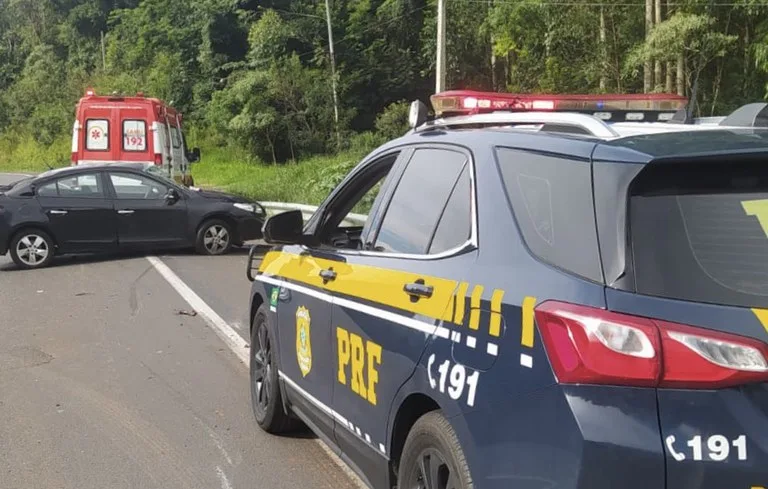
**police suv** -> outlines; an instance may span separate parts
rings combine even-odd
[[[253,409],[258,424],[269,433],[285,432],[302,420],[374,489],[483,489],[762,489],[768,482],[768,104],[750,104],[725,117],[693,120],[684,99],[668,95],[543,97],[449,91],[431,97],[436,118],[427,121],[424,104],[412,105],[410,133],[370,153],[341,183],[305,224],[298,210],[274,216],[264,225],[265,238],[276,246],[258,263],[252,251],[247,270],[252,281],[250,366]]]

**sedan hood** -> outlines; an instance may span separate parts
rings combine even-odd
[[[190,188],[195,191],[195,194],[201,197],[209,199],[217,200],[225,202],[240,203],[248,203],[250,202],[246,199],[238,196],[217,191],[208,190],[204,190],[196,188]]]

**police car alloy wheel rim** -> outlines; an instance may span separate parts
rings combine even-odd
[[[228,244],[229,240],[229,233],[222,225],[212,225],[206,231],[204,237],[204,246],[210,253],[215,254],[224,250]]]
[[[30,234],[22,238],[18,243],[16,247],[16,252],[20,260],[25,264],[29,266],[36,266],[45,261],[50,252],[47,242],[40,235]]]
[[[254,364],[253,375],[253,379],[256,396],[256,400],[260,409],[266,411],[270,401],[270,394],[272,383],[271,345],[266,325],[262,323],[258,326],[257,337],[257,342],[253,359]]]
[[[445,457],[436,448],[427,448],[421,452],[418,458],[416,467],[417,475],[416,485],[405,489],[460,489],[460,482],[457,475],[452,469],[446,461]]]

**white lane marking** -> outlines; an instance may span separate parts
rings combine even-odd
[[[458,331],[453,331],[451,334],[451,338],[454,343],[460,343],[461,341],[461,333],[457,332]]]
[[[466,343],[469,348],[476,348],[476,338],[473,336],[467,336],[467,338]]]
[[[163,262],[158,257],[150,256],[146,258],[153,266],[179,294],[205,321],[224,342],[237,356],[241,361],[247,365],[249,364],[249,352],[246,341],[222,318],[209,306]]]
[[[532,356],[523,353],[520,357],[520,364],[528,368],[532,368],[533,363],[533,359]]]
[[[370,437],[366,432],[365,436],[366,442],[369,444],[371,444],[371,439]]]
[[[158,257],[146,257],[153,266],[188,304],[193,307],[213,330],[219,334],[219,327],[224,336],[222,340],[243,362],[248,368],[249,358],[248,349],[241,347],[243,341],[233,329],[168,267]],[[350,467],[340,459],[338,455],[325,443],[320,438],[314,439],[318,444],[342,471],[361,489],[368,489],[368,487]],[[232,343],[232,337],[236,337],[239,341]],[[232,489],[231,486],[225,487],[221,489]],[[382,454],[386,453],[382,448]],[[196,308],[199,304],[200,309]]]
[[[379,448],[381,452],[382,453],[386,453],[386,448],[384,444],[379,444]]]
[[[212,429],[208,428],[209,436],[213,441],[214,443],[226,460],[229,465],[232,466],[233,462],[230,456],[224,447],[223,442],[219,436]]]
[[[232,487],[225,473],[221,468],[220,466],[216,466],[216,471],[221,483],[221,489],[232,489]]]
[[[498,345],[494,343],[488,343],[487,346],[487,353],[493,356],[497,356],[498,354]]]

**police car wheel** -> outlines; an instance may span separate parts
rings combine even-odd
[[[274,340],[274,329],[268,316],[266,307],[263,305],[257,310],[253,323],[250,347],[250,369],[252,408],[258,425],[264,430],[270,433],[276,434],[289,431],[295,427],[295,420],[284,411],[278,379],[276,342]]]
[[[29,229],[20,232],[15,235],[11,241],[10,246],[10,254],[12,259],[16,265],[22,268],[27,269],[41,268],[47,266],[53,258],[55,250],[55,246],[50,236],[41,230],[33,229]]]
[[[413,426],[407,437],[400,461],[398,473],[398,489],[472,489],[473,485],[468,466],[454,430],[444,416],[438,410],[423,415]]]
[[[220,255],[225,254],[232,248],[232,234],[230,225],[222,220],[215,219],[206,222],[201,225],[198,231],[196,244],[196,248],[199,253],[209,255]]]

